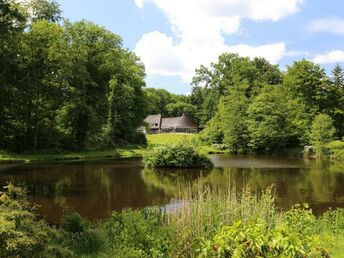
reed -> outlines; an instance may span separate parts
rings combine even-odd
[[[235,188],[224,190],[199,183],[192,187],[191,186],[186,190],[181,190],[175,200],[175,209],[169,212],[169,227],[174,231],[173,246],[175,255],[183,257],[195,254],[195,245],[199,247],[199,242],[203,240],[205,236],[210,239],[215,235],[219,228],[225,225],[231,225],[237,221],[250,222],[258,219],[263,220],[268,224],[272,226],[278,224],[282,221],[282,215],[278,211],[274,199],[274,186],[260,193],[253,193],[248,187],[238,193]]]

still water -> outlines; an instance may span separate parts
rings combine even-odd
[[[133,209],[151,206],[171,204],[174,194],[181,188],[186,188],[197,181],[216,187],[225,189],[229,187],[235,188],[238,193],[243,187],[248,187],[252,190],[259,192],[274,184],[277,205],[282,208],[287,208],[297,203],[308,203],[316,213],[320,213],[329,208],[344,207],[344,163],[323,162],[311,160],[263,156],[244,156],[210,155],[216,167],[211,171],[192,170],[176,171],[169,171],[169,173],[160,173],[150,170],[144,169],[140,159],[106,160],[101,161],[49,164],[37,164],[4,166],[0,167],[0,187],[4,186],[7,182],[20,183],[26,183],[31,196],[30,200],[41,206],[40,212],[50,223],[58,223],[63,215],[75,211],[91,219],[100,219],[109,217],[113,210],[119,211],[129,208]]]

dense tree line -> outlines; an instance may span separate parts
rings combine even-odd
[[[286,72],[280,71],[278,67],[261,58],[256,58],[252,60],[232,54],[222,54],[217,63],[212,64],[209,68],[202,66],[197,70],[193,82],[194,86],[191,97],[191,103],[197,107],[199,121],[204,124],[206,128],[202,133],[202,139],[210,143],[222,143],[233,153],[252,152],[273,152],[302,147],[319,142],[325,143],[336,138],[341,139],[344,135],[344,70],[339,64],[334,69],[330,77],[326,75],[325,70],[318,65],[306,60],[297,61],[287,68]]]
[[[344,72],[341,66],[337,64],[329,77],[319,65],[306,60],[296,61],[284,72],[261,57],[250,59],[227,53],[220,56],[218,62],[206,67],[201,65],[194,76],[192,93],[188,96],[176,95],[162,89],[144,88],[144,66],[134,54],[122,47],[122,39],[117,35],[97,25],[87,21],[70,22],[63,18],[58,3],[50,0],[33,0],[22,3],[14,0],[2,0],[0,7],[0,149],[19,152],[52,149],[73,150],[144,141],[144,137],[136,132],[147,114],[161,114],[165,116],[179,116],[186,112],[203,130],[202,139],[209,143],[223,143],[231,152],[273,152],[277,150],[301,147],[330,138],[342,139],[344,132]],[[314,132],[324,130],[315,124],[325,120],[329,137],[314,138]]]
[[[160,114],[164,117],[174,117],[181,116],[183,113],[188,115],[195,123],[199,123],[199,118],[197,112],[197,107],[191,103],[190,96],[182,95],[175,94],[171,93],[164,89],[147,88],[143,91],[145,91],[145,97],[147,105],[146,104],[148,114]]]
[[[23,3],[12,0],[2,0],[0,4],[0,140],[0,148],[13,151],[35,151],[41,149],[83,149],[103,145],[124,143],[143,140],[136,132],[146,114],[144,92],[144,66],[134,54],[122,47],[122,39],[104,28],[87,21],[70,22],[62,18],[59,6],[55,1],[43,0],[34,0]]]

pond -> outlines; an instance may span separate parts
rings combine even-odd
[[[158,173],[151,170],[144,169],[140,159],[104,160],[100,161],[48,164],[33,164],[4,166],[0,167],[0,187],[4,186],[8,181],[16,184],[25,183],[30,191],[30,200],[39,205],[41,214],[51,223],[58,223],[63,215],[75,211],[90,219],[101,219],[109,217],[113,210],[119,211],[130,208],[136,209],[145,207],[170,205],[175,193],[182,188],[186,188],[197,181],[225,189],[230,187],[238,192],[244,187],[248,187],[252,190],[258,192],[274,184],[277,205],[282,208],[287,208],[297,203],[308,203],[317,215],[329,208],[344,207],[344,164],[340,163],[267,156],[246,156],[210,155],[216,167],[211,171],[191,170],[186,170],[182,172]]]

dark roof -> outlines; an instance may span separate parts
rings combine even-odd
[[[173,128],[196,128],[197,130],[197,125],[186,115],[184,114],[180,117],[166,118],[162,118],[161,121],[161,127],[162,129]]]
[[[159,129],[161,124],[161,114],[156,114],[158,115],[149,115],[144,121],[149,124],[151,129]]]

